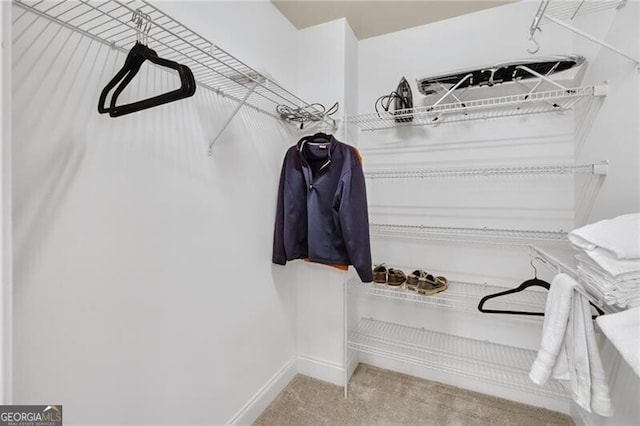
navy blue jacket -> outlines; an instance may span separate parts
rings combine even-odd
[[[273,263],[284,265],[289,260],[308,258],[312,262],[328,264],[353,265],[362,281],[370,283],[373,279],[372,272],[367,203],[365,181],[359,155],[354,148],[337,140],[332,135],[329,144],[323,146],[313,145],[302,140],[288,150],[284,158],[279,187],[273,249]]]

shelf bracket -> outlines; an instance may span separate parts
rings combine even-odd
[[[237,114],[241,108],[247,101],[250,96],[256,88],[258,84],[256,83],[250,87],[248,91],[244,97],[236,107],[230,116],[221,129],[212,141],[209,146],[208,153],[209,156],[212,156],[212,152],[213,146],[216,142],[221,136],[225,130]]]
[[[548,14],[544,14],[544,17],[562,27],[568,30],[573,32],[578,35],[585,38],[606,48],[634,62],[636,66],[640,66],[640,60],[623,51],[619,49],[607,42],[591,35],[563,21]]]
[[[450,95],[453,95],[453,92],[458,89],[459,86],[463,84],[466,80],[473,78],[473,74],[469,73],[459,81],[452,87],[437,101],[433,104],[431,106],[432,108],[437,106],[438,105],[443,101]]]

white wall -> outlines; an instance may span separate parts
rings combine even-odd
[[[596,158],[606,158],[609,163],[609,173],[596,197],[579,198],[588,182],[576,181],[576,226],[633,212],[640,212],[640,130],[638,126],[640,114],[640,75],[637,64],[595,43],[564,30],[563,37],[574,40],[576,49],[590,52],[591,56],[584,77],[584,84],[598,84],[604,81],[608,82],[608,94],[602,101],[584,105],[577,109],[575,118],[576,136],[576,161],[589,162]],[[574,23],[577,27],[635,56],[640,58],[639,1],[630,1],[621,11],[610,10],[600,14],[582,16]]]
[[[0,184],[1,188],[0,211],[0,241],[2,241],[0,263],[0,404],[9,404],[11,400],[11,340],[12,318],[11,235],[11,80],[11,46],[9,42],[11,35],[11,10],[9,2],[3,2],[0,6],[1,43],[0,64],[0,135],[2,142],[0,150]]]
[[[298,365],[301,373],[339,385],[344,384],[344,329],[343,325],[344,299],[344,285],[347,273],[327,266],[301,263],[298,267],[297,285],[298,297],[297,331]],[[339,113],[335,116],[338,120],[344,114],[345,102],[346,37],[348,25],[344,19],[334,21],[304,29],[300,31],[299,64],[299,84],[301,96],[311,102],[320,102],[328,108],[335,102],[339,102]],[[332,132],[340,140],[345,141],[344,127]],[[317,130],[310,127],[303,130],[300,134],[312,134]]]
[[[258,413],[242,416],[241,408],[281,370],[289,375],[295,355],[295,285],[290,271],[271,265],[272,234],[278,180],[283,153],[296,136],[272,117],[243,108],[208,157],[206,147],[236,105],[199,87],[195,97],[115,119],[96,113],[99,92],[124,61],[124,55],[49,22],[26,15],[15,23],[13,49],[13,101],[15,298],[14,303],[14,403],[64,403],[66,424],[120,423],[218,424],[231,419],[249,421]],[[297,32],[270,3],[162,2],[158,6],[247,62],[254,59],[285,85],[295,84],[289,47],[295,44]],[[138,94],[169,87],[170,77],[161,70],[149,68],[140,71],[140,84],[132,89]],[[245,29],[248,15],[261,17],[251,33]]]

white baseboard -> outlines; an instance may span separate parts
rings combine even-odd
[[[297,359],[293,358],[286,363],[244,406],[224,424],[233,425],[250,425],[255,421],[264,410],[289,383],[294,378],[297,373]]]
[[[349,351],[348,365],[347,374],[347,382],[350,380],[354,373],[359,363],[359,354],[355,351]]]
[[[340,386],[344,386],[344,369],[342,365],[328,361],[305,355],[298,355],[297,360],[297,369],[298,373],[334,384]]]

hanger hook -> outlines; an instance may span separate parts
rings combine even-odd
[[[533,260],[535,259],[530,259],[530,264],[534,271],[534,278],[538,279],[537,278],[537,270],[533,263]]]
[[[148,45],[149,41],[149,35],[152,25],[152,20],[150,15],[145,13],[143,17],[147,20],[146,21],[144,29],[145,44]]]
[[[530,264],[531,266],[534,270],[534,277],[537,278],[537,270],[533,263],[534,260],[538,260],[546,264],[547,262],[544,258],[537,256],[534,257],[530,259]]]
[[[141,27],[142,23],[140,15],[141,12],[140,12],[139,8],[132,13],[132,16],[131,21],[135,24],[136,32],[136,41],[140,43]]]
[[[533,42],[535,45],[535,47],[533,48],[527,48],[527,52],[531,54],[534,54],[538,52],[540,48],[540,45],[535,38],[533,34],[532,34],[529,39],[529,41]]]

